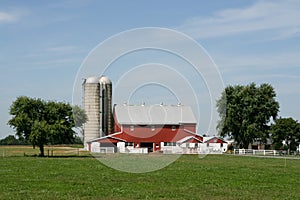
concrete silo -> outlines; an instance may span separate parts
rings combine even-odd
[[[113,128],[112,105],[112,83],[107,77],[103,76],[99,78],[95,77],[90,77],[84,80],[83,85],[83,91],[84,109],[86,113],[88,120],[84,127],[84,135],[83,137],[85,148],[87,148],[87,141],[94,139],[113,133]]]
[[[100,118],[99,113],[100,105],[99,100],[100,102],[100,96],[99,91],[100,93],[99,87],[100,87],[99,83],[99,79],[96,77],[90,77],[86,79],[85,79],[83,83],[83,91],[84,95],[83,99],[84,103],[84,109],[86,113],[88,119],[84,127],[84,133],[83,140],[85,148],[87,148],[87,144],[86,142],[92,139],[98,138],[100,135],[99,136],[100,122]]]
[[[103,76],[99,78],[99,80],[100,88],[99,86],[100,92],[100,136],[104,136],[113,133],[113,126],[112,107],[112,83],[107,77]]]

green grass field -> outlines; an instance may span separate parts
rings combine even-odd
[[[137,174],[121,172],[107,167],[94,158],[86,156],[82,157],[78,156],[66,157],[51,157],[47,158],[16,156],[0,157],[0,199],[300,199],[300,160],[290,160],[270,158],[262,158],[244,157],[225,155],[211,155],[201,159],[196,155],[184,155],[176,161],[163,169],[156,171],[147,173]]]

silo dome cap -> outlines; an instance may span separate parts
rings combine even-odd
[[[99,79],[99,82],[102,83],[107,84],[111,84],[111,82],[109,78],[105,76],[101,76]]]
[[[88,77],[85,82],[86,83],[98,83],[98,81],[97,77]]]

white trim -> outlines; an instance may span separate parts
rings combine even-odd
[[[110,137],[114,139],[117,139],[113,137],[111,137],[122,133],[123,133],[123,126],[121,126],[121,130],[122,131],[118,132],[105,136],[93,139],[90,140],[85,143],[88,143],[93,142],[98,140]],[[120,140],[126,141],[125,140],[118,138]]]
[[[211,140],[215,138],[216,139],[222,140],[224,142],[222,143],[227,143],[228,145],[228,142],[227,142],[223,139],[217,136],[213,136],[209,137],[203,137],[203,143],[206,143]],[[214,143],[216,142],[211,142]]]
[[[177,141],[177,143],[184,143],[189,140],[192,139],[198,140],[200,144],[201,143],[204,143],[202,141],[197,138],[193,136],[188,136],[184,138],[182,138],[182,139]]]

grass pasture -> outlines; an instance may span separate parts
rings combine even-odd
[[[117,171],[102,164],[94,157],[86,156],[79,156],[63,157],[63,156],[43,158],[30,156],[16,156],[0,157],[0,199],[300,199],[300,160],[268,158],[261,158],[220,155],[210,155],[201,159],[196,155],[184,155],[170,165],[160,170],[147,173],[136,174]]]

